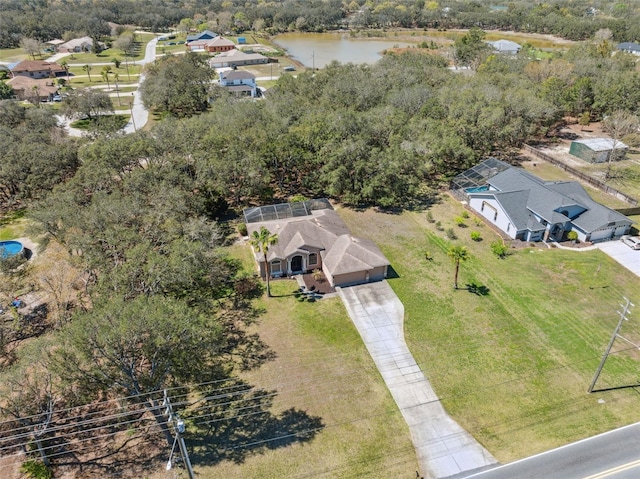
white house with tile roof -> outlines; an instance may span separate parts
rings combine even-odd
[[[321,269],[331,286],[344,286],[380,280],[386,278],[389,265],[388,261],[373,241],[352,236],[347,226],[333,209],[310,210],[306,215],[246,223],[249,236],[263,226],[273,234],[278,234],[278,243],[269,248],[267,258],[270,263],[270,272],[273,277],[287,276],[309,272]],[[265,265],[263,255],[256,252],[255,257],[261,277],[265,277]]]
[[[625,216],[593,200],[579,183],[574,181],[545,181],[524,170],[513,167],[508,168],[487,179],[484,187],[470,187],[466,193],[469,206],[511,238],[529,241],[553,240],[558,241],[565,239],[568,232],[575,231],[580,241],[593,242],[608,240],[628,233],[633,222]]]

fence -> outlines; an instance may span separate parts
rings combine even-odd
[[[638,206],[638,200],[630,196],[625,194],[601,181],[594,178],[574,168],[551,156],[529,145],[524,144],[524,150],[538,158],[542,159],[560,168],[590,185],[623,201],[633,206]]]

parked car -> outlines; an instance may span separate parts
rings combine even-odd
[[[52,101],[57,102],[61,102],[62,100],[62,96],[60,95],[55,95],[52,97]]]
[[[630,247],[634,250],[640,250],[640,238],[631,236],[629,235],[625,235],[621,237],[621,241],[625,244]]]
[[[287,66],[283,68],[283,71],[295,71],[295,67],[291,66]]]
[[[175,45],[176,45],[176,42],[167,42],[166,45],[170,46]]]

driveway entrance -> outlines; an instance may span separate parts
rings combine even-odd
[[[619,240],[615,240],[596,244],[599,249],[611,257],[623,266],[638,276],[640,276],[640,250],[634,250]]]
[[[351,318],[358,330],[368,350],[409,427],[419,463],[425,476],[432,478],[444,478],[467,472],[483,469],[495,465],[497,461],[469,434],[448,416],[431,386],[406,346],[403,329],[404,309],[402,304],[386,281],[337,289]]]

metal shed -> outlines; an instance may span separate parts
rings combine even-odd
[[[615,161],[624,159],[628,146],[621,141],[608,138],[596,138],[594,139],[576,140],[571,143],[569,153],[590,163],[601,163],[609,161],[610,154],[613,154],[613,160]]]

